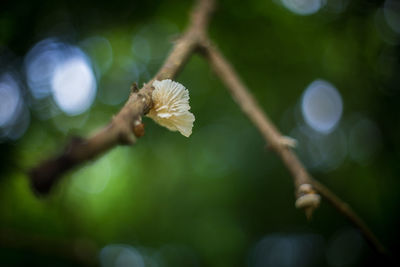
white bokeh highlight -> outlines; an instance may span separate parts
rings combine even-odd
[[[96,94],[96,81],[92,70],[87,60],[83,57],[74,57],[58,65],[55,70],[51,81],[53,96],[53,98],[62,111],[69,115],[78,115],[89,109],[93,102]]]
[[[123,267],[127,266],[138,267],[146,267],[144,259],[142,255],[138,250],[131,246],[123,244],[110,244],[101,249],[100,254],[100,265],[103,267]]]
[[[3,75],[0,79],[0,128],[14,122],[19,113],[22,99],[21,97],[20,90],[16,82],[12,78],[11,76],[7,75]]]
[[[48,105],[52,101],[47,101],[51,97],[61,111],[70,116],[78,115],[88,110],[93,103],[96,95],[97,85],[91,62],[85,53],[78,47],[64,43],[54,38],[48,38],[37,43],[28,53],[24,61],[24,68],[29,89],[35,103],[41,100],[46,100],[42,105]]]
[[[16,74],[11,71],[0,75],[0,142],[3,139],[16,140],[23,136],[27,129],[30,123],[30,114],[28,109],[25,103],[24,98],[22,94],[21,85],[19,78]]]
[[[63,59],[65,53],[67,49],[66,45],[52,38],[48,38],[50,39],[45,39],[39,42],[34,46],[31,49],[27,54],[25,58],[24,65],[26,75],[26,79],[32,96],[36,99],[42,99],[51,95],[51,90],[50,81],[53,74],[55,68]]]
[[[300,15],[309,15],[313,14],[317,12],[324,6],[325,6],[326,2],[325,0],[281,0],[282,4],[289,10],[294,13]]]
[[[322,80],[316,80],[308,86],[303,94],[301,101],[301,108],[303,117],[308,126],[309,126],[314,130],[321,133],[328,134],[334,130],[341,118],[343,110],[343,104],[341,96],[337,89],[329,82]]]

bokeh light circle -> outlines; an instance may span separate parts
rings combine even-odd
[[[84,52],[78,47],[62,42],[55,38],[48,38],[39,42],[30,50],[25,58],[24,64],[27,81],[30,91],[35,103],[41,100],[47,100],[51,95],[58,108],[68,115],[72,116],[80,114],[86,111],[92,104],[96,95],[97,85],[91,62]],[[48,100],[43,104],[49,104]]]
[[[342,99],[337,89],[329,82],[322,80],[316,80],[308,86],[303,94],[301,102],[301,108],[304,120],[314,130],[321,133],[330,133],[337,125],[342,115],[343,107]]]
[[[101,249],[100,254],[100,262],[101,266],[106,267],[122,267],[126,266],[145,267],[144,259],[141,253],[133,247],[128,245],[120,244],[110,244]]]
[[[387,23],[391,28],[394,31],[399,34],[400,34],[400,2],[397,0],[386,0],[384,4],[383,11],[385,19]]]
[[[2,77],[0,77],[0,127],[4,126],[14,121],[18,115],[20,107],[21,99],[21,95],[17,83],[10,77],[5,75]]]
[[[53,93],[53,97],[58,106],[68,115],[74,115],[81,114],[89,108],[93,102],[96,94],[96,81],[92,70],[87,60],[83,57],[74,57],[58,65],[55,70],[51,83]]]
[[[282,4],[288,9],[292,12],[297,14],[300,15],[309,15],[313,14],[317,12],[326,4],[326,0],[282,0]]]

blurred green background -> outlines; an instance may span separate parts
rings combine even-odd
[[[131,82],[144,83],[152,77],[165,59],[175,39],[185,28],[193,1],[19,1],[3,0],[0,8],[0,266],[62,266],[85,265],[118,266],[249,266],[375,266],[382,261],[345,218],[324,201],[309,223],[301,211],[295,209],[292,178],[277,156],[267,149],[264,141],[256,129],[241,112],[221,83],[201,57],[194,55],[177,79],[189,89],[192,111],[196,117],[192,136],[188,138],[159,126],[145,117],[146,133],[134,147],[118,147],[94,161],[67,174],[47,197],[38,197],[31,190],[26,172],[41,160],[62,148],[72,136],[86,136],[107,123],[127,99]],[[399,82],[400,4],[394,0],[248,0],[220,0],[212,21],[209,34],[231,62],[262,106],[283,133],[299,140],[297,153],[315,178],[323,182],[354,207],[392,253],[399,238],[400,202]]]

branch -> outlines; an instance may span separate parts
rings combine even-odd
[[[212,68],[223,82],[232,95],[233,98],[243,111],[258,129],[271,148],[280,156],[284,163],[291,173],[293,177],[296,190],[296,194],[298,198],[305,194],[304,190],[302,186],[311,184],[311,177],[297,158],[286,144],[285,139],[264,112],[236,73],[232,66],[227,61],[217,49],[210,41],[204,41],[201,46],[203,54],[209,62]]]
[[[191,15],[191,21],[190,25],[182,37],[177,40],[170,54],[157,74],[139,90],[135,89],[131,94],[128,100],[123,107],[107,126],[87,139],[75,138],[68,144],[62,153],[46,160],[30,171],[31,182],[35,191],[42,194],[48,193],[57,180],[66,172],[77,166],[97,157],[106,151],[118,145],[129,144],[134,144],[139,136],[143,136],[143,125],[140,118],[147,113],[152,106],[152,99],[151,97],[153,89],[152,84],[154,80],[173,79],[177,75],[188,59],[193,53],[198,46],[199,42],[204,38],[210,15],[212,12],[214,4],[214,0],[199,0]]]
[[[385,254],[386,250],[362,219],[351,209],[349,205],[342,200],[326,187],[312,178],[297,157],[291,150],[287,143],[286,139],[279,131],[263,111],[252,95],[249,90],[240,79],[238,75],[233,68],[216,47],[207,39],[201,46],[202,55],[206,58],[213,69],[225,85],[236,102],[261,133],[264,139],[275,152],[276,152],[292,175],[296,189],[297,203],[306,197],[311,196],[301,208],[305,209],[306,214],[310,217],[312,212],[319,204],[319,198],[315,196],[317,192],[326,199],[356,227],[361,231],[365,238],[378,253]],[[311,200],[318,200],[317,206],[316,201]]]
[[[318,193],[324,197],[340,212],[358,227],[370,244],[380,253],[384,253],[385,249],[367,226],[350,207],[327,188],[312,178],[290,148],[293,144],[292,140],[282,136],[278,130],[262,110],[245,85],[239,78],[235,71],[218,50],[207,38],[206,31],[211,13],[214,5],[214,0],[200,0],[191,15],[191,22],[185,33],[175,44],[170,54],[157,74],[139,90],[134,86],[133,91],[124,106],[106,127],[87,139],[74,138],[60,155],[48,159],[31,171],[32,186],[38,193],[47,193],[60,176],[69,170],[94,158],[117,145],[124,144],[134,144],[138,138],[143,135],[143,125],[140,118],[147,113],[152,106],[151,96],[153,89],[152,84],[154,80],[173,79],[177,75],[188,59],[198,48],[209,62],[211,66],[227,87],[237,103],[258,129],[269,145],[280,157],[293,176],[296,193],[296,207],[304,209],[308,218],[319,205],[320,199]]]

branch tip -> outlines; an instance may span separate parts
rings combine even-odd
[[[329,201],[335,208],[352,222],[356,227],[360,229],[364,236],[369,242],[375,250],[382,253],[386,250],[369,228],[349,206],[326,187],[312,179],[296,155],[286,146],[279,145],[276,141],[276,137],[282,136],[279,131],[270,119],[269,119],[231,65],[224,57],[215,45],[204,39],[200,44],[199,50],[225,85],[231,94],[233,98],[244,112],[258,129],[267,143],[278,155],[291,173],[294,180],[294,184],[298,188],[296,194],[296,207],[305,208],[306,217],[310,218],[314,210],[319,206],[320,200],[320,195]],[[315,192],[314,188],[319,192]]]

